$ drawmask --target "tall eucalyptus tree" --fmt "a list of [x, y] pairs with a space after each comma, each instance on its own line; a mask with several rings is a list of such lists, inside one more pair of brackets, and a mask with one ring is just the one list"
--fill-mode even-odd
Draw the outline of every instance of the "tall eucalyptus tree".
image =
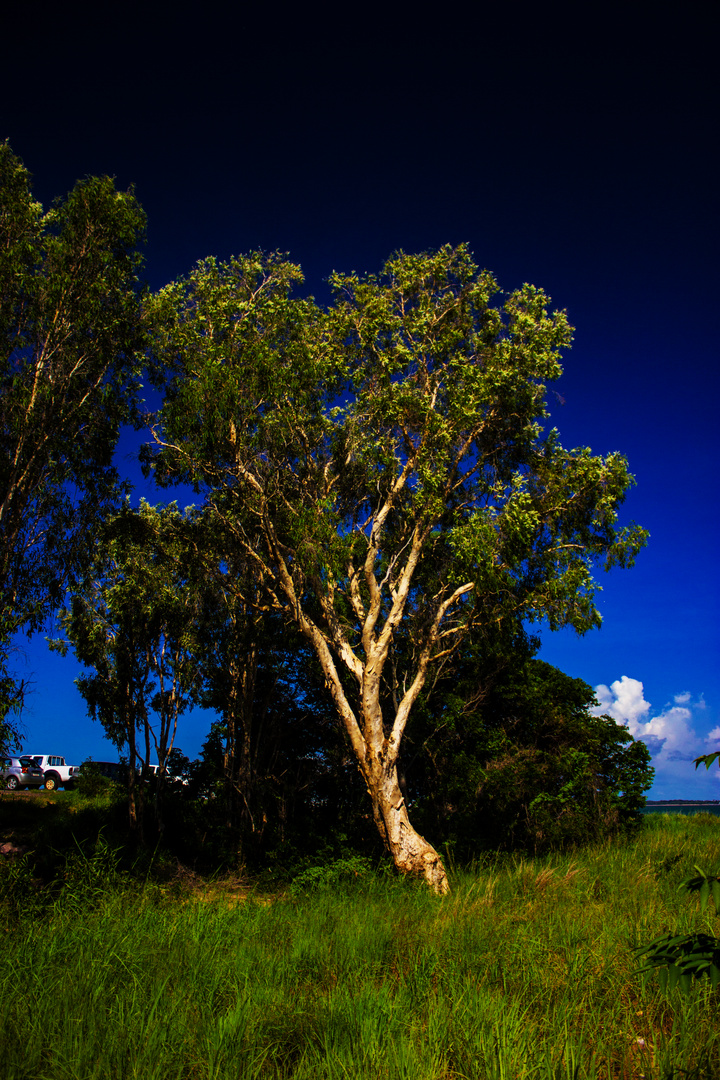
[[255, 570], [267, 604], [294, 622], [316, 653], [336, 710], [368, 790], [376, 825], [399, 871], [421, 876], [440, 894], [449, 888], [439, 852], [413, 828], [398, 779], [398, 759], [405, 726], [433, 667], [447, 661], [466, 639], [495, 641], [502, 627], [545, 620], [553, 628], [571, 625], [581, 634], [601, 621], [594, 603], [594, 566], [630, 565], [647, 536], [638, 526], [618, 529], [616, 512], [633, 482], [622, 454], [594, 457], [588, 449], [564, 450], [555, 431], [546, 432], [546, 384], [561, 375], [560, 356], [572, 338], [564, 312], [549, 313], [547, 296], [528, 284], [502, 298], [492, 275], [476, 268], [465, 246], [414, 256], [396, 254], [378, 276], [332, 275], [334, 302], [326, 311], [292, 293], [302, 274], [280, 256], [255, 254], [222, 264], [209, 259], [152, 298], [148, 311], [155, 362], [165, 381], [165, 397], [146, 462], [161, 483], [191, 482], [203, 493]]

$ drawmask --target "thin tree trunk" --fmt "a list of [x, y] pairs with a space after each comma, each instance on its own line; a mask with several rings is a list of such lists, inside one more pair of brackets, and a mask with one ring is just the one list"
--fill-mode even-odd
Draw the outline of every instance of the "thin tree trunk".
[[138, 786], [137, 781], [136, 763], [138, 759], [137, 748], [137, 704], [133, 686], [132, 665], [131, 659], [134, 646], [132, 631], [128, 629], [126, 633], [127, 653], [122, 656], [123, 663], [118, 662], [118, 672], [124, 668], [127, 674], [124, 680], [124, 716], [129, 755], [128, 790], [128, 806], [131, 835], [140, 846], [144, 846], [144, 803], [142, 782]]
[[247, 644], [246, 655], [241, 674], [241, 699], [239, 704], [242, 718], [241, 731], [236, 733], [237, 743], [237, 787], [241, 798], [240, 813], [240, 821], [248, 826], [251, 832], [256, 831], [251, 806], [254, 799], [254, 779], [252, 744], [258, 662], [258, 649], [256, 641], [251, 639]]
[[[138, 786], [136, 769], [137, 757], [135, 719], [131, 701], [129, 699], [127, 703], [129, 714], [126, 718], [129, 754], [128, 779], [128, 798], [129, 820], [131, 832], [140, 846], [144, 846], [144, 805], [142, 783]], [[131, 697], [128, 689], [128, 699]]]
[[225, 730], [225, 746], [223, 758], [223, 772], [226, 813], [226, 826], [233, 835], [237, 828], [238, 815], [237, 810], [238, 797], [236, 787], [237, 759], [237, 739], [239, 671], [234, 650], [229, 660], [229, 690], [224, 710]]

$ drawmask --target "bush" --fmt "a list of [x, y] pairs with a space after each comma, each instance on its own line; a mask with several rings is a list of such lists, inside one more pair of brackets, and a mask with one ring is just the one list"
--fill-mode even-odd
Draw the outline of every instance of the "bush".
[[[437, 841], [453, 842], [458, 859], [474, 858], [480, 850], [522, 849], [536, 853], [595, 841], [637, 828], [653, 772], [647, 747], [611, 718], [591, 715], [595, 697], [591, 686], [533, 658], [492, 678], [488, 676], [488, 688], [477, 690], [483, 671], [472, 668], [436, 702], [420, 703], [420, 721], [406, 738], [408, 795], [419, 830]], [[472, 685], [478, 704], [472, 705]]]
[[115, 792], [117, 785], [107, 777], [103, 775], [98, 765], [91, 757], [82, 763], [75, 784], [77, 791], [86, 798], [96, 798], [103, 795], [109, 795]]
[[359, 879], [372, 877], [375, 873], [371, 860], [362, 854], [352, 854], [342, 858], [333, 859], [332, 861], [309, 866], [295, 877], [292, 882], [289, 890], [291, 895], [296, 897], [306, 894], [328, 889], [333, 889], [345, 882], [355, 882]]

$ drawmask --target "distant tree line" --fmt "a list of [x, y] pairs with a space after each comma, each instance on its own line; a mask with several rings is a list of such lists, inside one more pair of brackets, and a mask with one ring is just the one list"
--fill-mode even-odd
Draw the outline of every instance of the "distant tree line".
[[[165, 780], [184, 711], [199, 704], [217, 713], [193, 781], [210, 795], [224, 850], [235, 859], [263, 858], [283, 844], [333, 837], [342, 844], [376, 835], [401, 872], [420, 876], [439, 894], [448, 888], [440, 841], [467, 855], [497, 844], [542, 847], [605, 835], [634, 821], [651, 778], [647, 749], [611, 720], [591, 716], [592, 689], [537, 660], [533, 623], [585, 631], [599, 624], [594, 569], [630, 565], [648, 537], [640, 527], [617, 528], [617, 512], [633, 480], [622, 455], [563, 449], [557, 431], [547, 431], [546, 390], [572, 337], [567, 321], [533, 285], [502, 295], [490, 273], [477, 270], [465, 245], [420, 255], [395, 254], [378, 276], [332, 275], [333, 300], [325, 308], [298, 294], [301, 270], [276, 253], [206, 261], [153, 296], [140, 285], [138, 247], [145, 221], [132, 193], [118, 193], [108, 178], [85, 180], [47, 214], [32, 200], [28, 174], [6, 144], [2, 150], [0, 313], [5, 345], [2, 426], [5, 449], [0, 508], [0, 634], [6, 738], [23, 693], [7, 666], [11, 639], [18, 630], [35, 631], [59, 605], [65, 637], [89, 672], [79, 683], [89, 709], [130, 760], [129, 823], [137, 836], [162, 835], [169, 814]], [[142, 460], [160, 486], [191, 483], [200, 498], [198, 509], [131, 504], [111, 460], [121, 424], [139, 423], [140, 377], [150, 378], [162, 395]], [[149, 822], [145, 785], [134, 778], [156, 754], [160, 768]]]

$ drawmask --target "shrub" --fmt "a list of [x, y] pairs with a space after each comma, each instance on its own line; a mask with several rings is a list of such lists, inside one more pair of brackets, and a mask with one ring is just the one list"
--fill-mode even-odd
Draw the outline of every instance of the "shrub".
[[116, 786], [110, 779], [103, 775], [98, 765], [89, 757], [82, 765], [75, 784], [76, 788], [81, 795], [88, 798], [96, 798], [104, 794], [111, 794]]

